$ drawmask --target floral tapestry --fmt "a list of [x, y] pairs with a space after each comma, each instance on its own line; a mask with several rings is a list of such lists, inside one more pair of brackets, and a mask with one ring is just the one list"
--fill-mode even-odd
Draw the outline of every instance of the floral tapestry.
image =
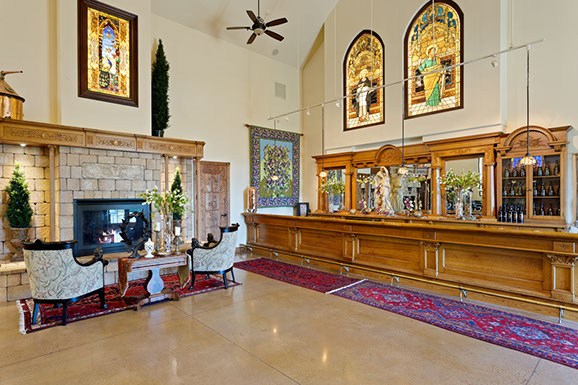
[[258, 190], [257, 207], [270, 207], [293, 206], [299, 201], [300, 144], [300, 134], [254, 126], [249, 126], [250, 131], [251, 175], [251, 186]]

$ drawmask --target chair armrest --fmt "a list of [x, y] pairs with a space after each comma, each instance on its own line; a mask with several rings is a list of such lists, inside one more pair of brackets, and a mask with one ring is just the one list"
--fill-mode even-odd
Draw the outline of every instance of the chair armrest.
[[205, 244], [201, 243], [198, 239], [194, 238], [192, 239], [191, 244], [192, 248], [188, 251], [191, 251], [191, 256], [194, 249], [200, 249], [209, 250], [214, 248], [218, 246], [220, 242], [216, 242], [213, 237], [210, 233]]
[[109, 261], [103, 259], [103, 252], [102, 248], [98, 247], [100, 248], [95, 249], [94, 253], [94, 257], [89, 261], [85, 262], [82, 262], [78, 261], [76, 257], [74, 257], [75, 262], [79, 265], [85, 267], [90, 266], [100, 261], [103, 265], [103, 267], [109, 264]]

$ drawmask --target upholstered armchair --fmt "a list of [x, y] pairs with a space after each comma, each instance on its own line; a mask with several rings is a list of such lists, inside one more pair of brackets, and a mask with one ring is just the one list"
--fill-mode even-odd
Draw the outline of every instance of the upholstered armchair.
[[63, 305], [62, 320], [62, 325], [66, 325], [67, 319], [68, 304], [77, 300], [98, 293], [102, 308], [106, 308], [104, 286], [104, 268], [109, 262], [102, 259], [102, 249], [97, 249], [91, 261], [83, 262], [76, 259], [73, 254], [73, 247], [76, 241], [54, 242], [44, 242], [38, 239], [34, 243], [24, 242], [24, 258], [29, 279], [32, 297], [35, 303], [32, 323], [36, 323], [40, 303], [59, 304]]
[[202, 244], [195, 238], [192, 239], [192, 248], [186, 251], [191, 260], [192, 282], [189, 290], [193, 290], [196, 275], [221, 274], [223, 278], [225, 289], [228, 289], [227, 273], [231, 272], [233, 282], [235, 282], [233, 267], [239, 224], [235, 224], [227, 227], [220, 227], [221, 237], [219, 241], [215, 242], [211, 234], [207, 237], [208, 242]]

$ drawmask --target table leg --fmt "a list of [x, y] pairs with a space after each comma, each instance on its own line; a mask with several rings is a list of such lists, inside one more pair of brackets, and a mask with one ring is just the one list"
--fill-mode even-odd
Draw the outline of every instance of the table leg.
[[164, 287], [164, 282], [160, 276], [159, 269], [151, 269], [145, 282], [145, 287], [149, 295], [155, 295], [161, 293]]

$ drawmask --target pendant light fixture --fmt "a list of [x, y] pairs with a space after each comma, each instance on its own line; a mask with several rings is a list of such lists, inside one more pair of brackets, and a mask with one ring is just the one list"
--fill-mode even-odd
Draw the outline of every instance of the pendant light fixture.
[[322, 144], [322, 170], [320, 174], [319, 173], [319, 177], [324, 178], [328, 177], [327, 176], [327, 172], [325, 171], [324, 164], [324, 155], [325, 151], [324, 138], [324, 111], [325, 105], [323, 104], [321, 105], [322, 131], [321, 129], [322, 136], [321, 140]]
[[527, 138], [527, 151], [525, 156], [519, 161], [519, 165], [524, 166], [534, 166], [537, 162], [535, 158], [530, 155], [530, 137], [529, 114], [529, 90], [530, 68], [530, 45], [526, 46], [527, 54], [527, 88], [526, 86], [527, 92], [526, 102]]
[[[276, 141], [277, 131], [276, 126], [277, 128], [277, 119], [275, 119], [274, 122], [274, 148], [275, 154], [277, 151], [277, 146]], [[271, 176], [271, 180], [273, 181], [277, 181], [279, 178], [279, 177], [275, 172], [275, 174]]]
[[408, 169], [405, 165], [405, 160], [404, 156], [405, 150], [405, 81], [403, 81], [402, 84], [402, 113], [401, 117], [402, 117], [401, 121], [402, 133], [402, 163], [401, 167], [397, 170], [398, 175], [404, 176], [408, 174]]

